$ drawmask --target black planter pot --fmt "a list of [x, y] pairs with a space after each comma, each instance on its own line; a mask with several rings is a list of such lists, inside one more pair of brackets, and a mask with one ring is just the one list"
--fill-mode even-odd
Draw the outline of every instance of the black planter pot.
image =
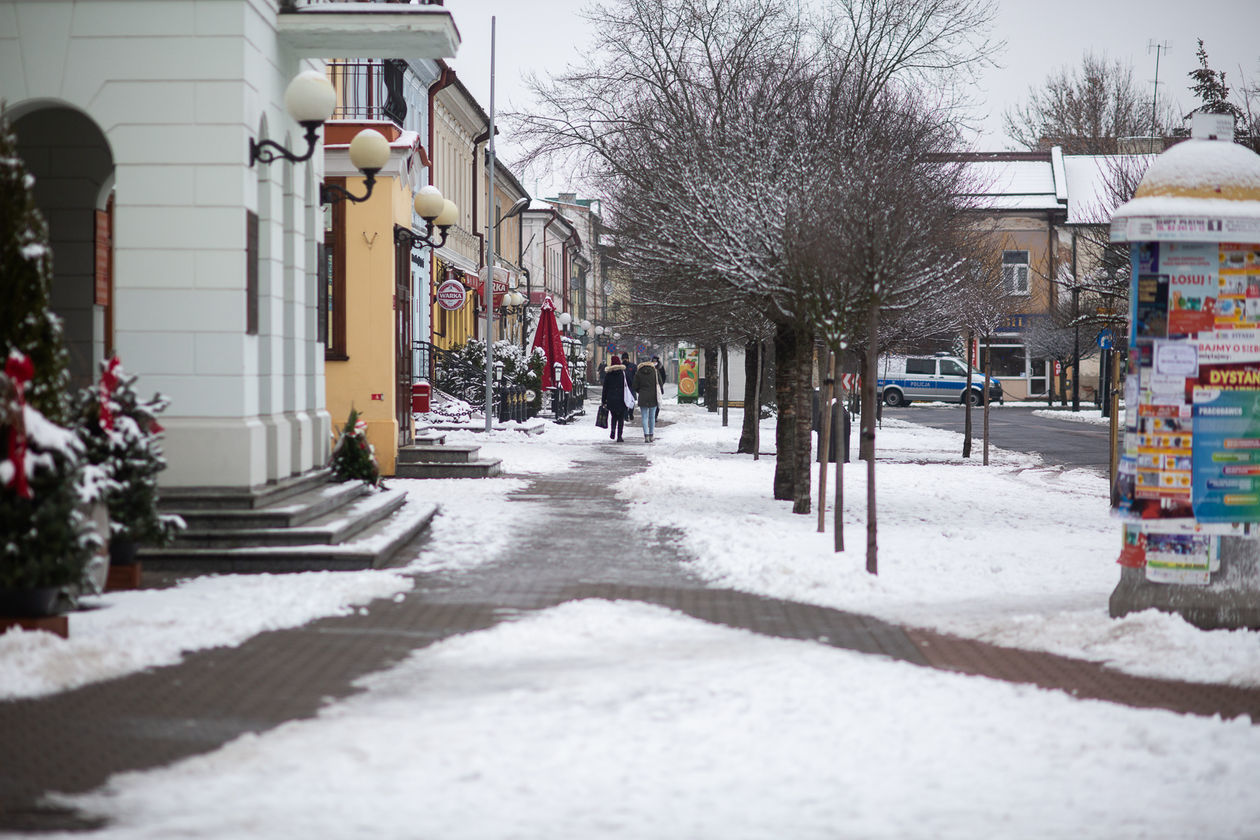
[[15, 618], [33, 618], [57, 615], [60, 587], [43, 587], [39, 588], [7, 590], [0, 588], [0, 616]]
[[110, 559], [111, 565], [127, 565], [134, 564], [137, 559], [138, 544], [134, 540], [122, 539], [111, 539], [109, 546]]

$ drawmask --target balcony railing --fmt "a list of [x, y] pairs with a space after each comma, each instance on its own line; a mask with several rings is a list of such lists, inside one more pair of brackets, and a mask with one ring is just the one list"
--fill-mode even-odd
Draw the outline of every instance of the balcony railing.
[[370, 59], [357, 61], [335, 60], [329, 62], [327, 70], [329, 78], [338, 94], [338, 102], [332, 119], [359, 120], [390, 120], [401, 127], [406, 117], [407, 109], [403, 91], [404, 76], [407, 66], [405, 61], [394, 59]]

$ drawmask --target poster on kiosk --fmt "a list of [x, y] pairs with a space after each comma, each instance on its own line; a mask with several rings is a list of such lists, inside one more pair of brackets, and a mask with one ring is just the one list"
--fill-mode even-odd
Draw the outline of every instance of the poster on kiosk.
[[[1145, 567], [1148, 582], [1206, 585], [1219, 567], [1220, 536], [1260, 535], [1260, 224], [1222, 210], [1222, 198], [1180, 198], [1178, 206], [1194, 210], [1183, 218], [1143, 214], [1141, 202], [1160, 199], [1137, 198], [1118, 210], [1112, 224], [1113, 240], [1129, 240], [1131, 256], [1129, 366], [1125, 384], [1124, 439], [1114, 494], [1119, 515], [1126, 520], [1120, 565]], [[1143, 182], [1147, 195], [1159, 196], [1158, 159]], [[1180, 151], [1180, 159], [1214, 152], [1201, 146]]]

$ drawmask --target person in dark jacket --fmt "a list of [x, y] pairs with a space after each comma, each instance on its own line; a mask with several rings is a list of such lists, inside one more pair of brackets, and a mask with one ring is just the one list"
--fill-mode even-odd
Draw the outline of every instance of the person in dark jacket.
[[621, 363], [618, 355], [613, 355], [610, 360], [611, 364], [606, 367], [602, 389], [601, 404], [609, 409], [610, 421], [610, 438], [623, 443], [623, 432], [627, 408], [624, 393], [627, 384], [626, 369]]
[[[635, 383], [635, 378], [637, 365], [627, 353], [623, 358], [623, 364], [626, 369], [625, 374], [626, 380], [630, 387], [632, 394], [637, 404], [637, 395]], [[628, 404], [625, 419], [632, 422], [634, 414], [634, 404]]]
[[645, 442], [650, 443], [654, 442], [654, 434], [656, 417], [659, 405], [659, 386], [657, 370], [653, 364], [642, 364], [637, 367], [635, 378], [635, 389], [638, 395], [638, 404]]

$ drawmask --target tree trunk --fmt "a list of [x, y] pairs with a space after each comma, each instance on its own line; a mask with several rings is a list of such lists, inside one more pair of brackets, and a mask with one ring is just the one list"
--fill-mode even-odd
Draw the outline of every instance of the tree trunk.
[[798, 337], [794, 329], [787, 325], [777, 325], [774, 339], [775, 365], [774, 387], [777, 407], [776, 434], [776, 463], [774, 479], [774, 499], [779, 500], [794, 500], [796, 462], [795, 458], [796, 416], [795, 383], [796, 378], [795, 367], [797, 359], [796, 345]]
[[759, 460], [760, 454], [760, 407], [764, 376], [764, 342], [760, 339], [755, 343], [756, 362], [755, 366], [756, 374], [754, 378], [754, 417], [752, 446], [753, 444], [753, 461]]
[[754, 445], [760, 409], [759, 400], [758, 378], [760, 372], [758, 342], [749, 341], [744, 344], [745, 354], [745, 377], [743, 421], [740, 439], [737, 449], [738, 453], [754, 453]]
[[[841, 445], [836, 454], [835, 479], [834, 526], [834, 552], [840, 552], [844, 551], [843, 518], [844, 497], [843, 486], [843, 467], [847, 454], [848, 436], [841, 427]], [[841, 424], [847, 415], [847, 407], [842, 407]]]
[[877, 385], [872, 381], [868, 387], [869, 372], [872, 367], [878, 372], [878, 358], [867, 351], [859, 352], [862, 382], [859, 399], [859, 415], [860, 419], [859, 438], [859, 460], [872, 460], [875, 425], [878, 421], [878, 404], [880, 403]]
[[723, 342], [720, 347], [720, 355], [722, 375], [722, 425], [725, 429], [729, 424], [729, 391], [728, 346], [726, 342]]
[[871, 302], [867, 329], [868, 343], [865, 361], [862, 390], [863, 400], [861, 431], [863, 456], [867, 461], [867, 536], [866, 569], [870, 574], [878, 574], [875, 466], [875, 432], [877, 391], [879, 310], [877, 303]]
[[990, 413], [988, 383], [992, 376], [991, 341], [990, 336], [985, 335], [985, 350], [984, 359], [985, 363], [984, 376], [986, 386], [983, 397], [983, 465], [989, 465], [990, 459]]
[[712, 413], [716, 413], [718, 409], [718, 376], [716, 375], [718, 366], [718, 352], [717, 347], [704, 347], [704, 360], [706, 376], [705, 380], [704, 399], [706, 409]]
[[[967, 352], [966, 356], [967, 370], [967, 389], [965, 393], [968, 397], [964, 402], [965, 415], [964, 420], [964, 437], [962, 453], [962, 457], [971, 458], [973, 432], [972, 407], [969, 397], [972, 389], [972, 369], [975, 363], [974, 354], [974, 331], [969, 329], [967, 333]], [[983, 382], [982, 387], [982, 393], [987, 393], [987, 382]]]
[[812, 509], [812, 497], [811, 493], [813, 440], [812, 431], [813, 372], [814, 368], [814, 345], [812, 333], [800, 329], [797, 335], [795, 369], [796, 428], [795, 447], [796, 468], [794, 472], [794, 483], [793, 512], [797, 514], [809, 514]]
[[828, 349], [820, 360], [824, 368], [820, 391], [819, 477], [818, 498], [818, 533], [825, 533], [825, 519], [827, 476], [827, 468], [830, 454], [831, 413], [832, 393], [834, 387], [835, 355]]

